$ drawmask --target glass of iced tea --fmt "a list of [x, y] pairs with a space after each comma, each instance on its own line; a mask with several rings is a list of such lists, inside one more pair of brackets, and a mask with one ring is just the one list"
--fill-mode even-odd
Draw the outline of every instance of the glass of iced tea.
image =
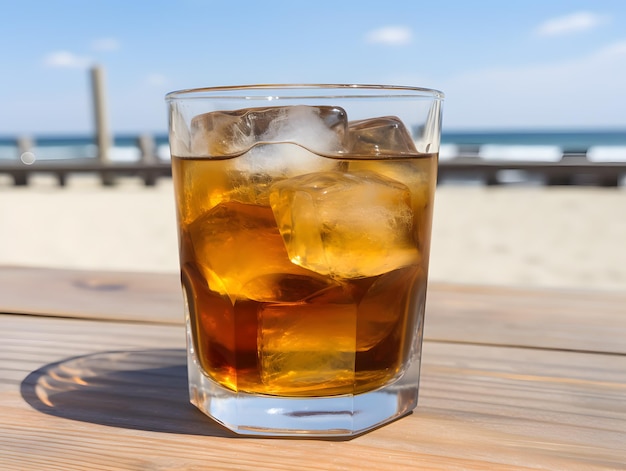
[[410, 87], [367, 85], [257, 85], [184, 90], [167, 94], [173, 178], [176, 196], [182, 285], [186, 312], [190, 401], [215, 420], [238, 433], [268, 435], [355, 435], [409, 413], [417, 403], [433, 201], [436, 179], [443, 95], [440, 91]]

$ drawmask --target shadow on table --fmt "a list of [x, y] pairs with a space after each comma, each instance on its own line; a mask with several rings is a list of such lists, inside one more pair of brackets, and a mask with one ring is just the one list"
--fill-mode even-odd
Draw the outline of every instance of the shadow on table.
[[44, 366], [28, 375], [21, 384], [21, 393], [26, 402], [38, 411], [58, 417], [110, 426], [159, 432], [228, 437], [238, 436], [205, 416], [189, 403], [187, 382], [186, 353], [181, 349], [154, 349], [156, 350], [104, 352], [72, 358]]

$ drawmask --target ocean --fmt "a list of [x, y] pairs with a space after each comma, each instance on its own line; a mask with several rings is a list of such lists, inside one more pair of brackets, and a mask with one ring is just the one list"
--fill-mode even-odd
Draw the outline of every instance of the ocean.
[[[626, 160], [626, 129], [620, 130], [542, 131], [513, 130], [509, 131], [443, 131], [441, 142], [448, 149], [476, 151], [482, 146], [488, 145], [505, 147], [536, 146], [552, 146], [560, 148], [563, 153], [582, 153], [593, 147], [611, 147], [624, 149], [624, 160]], [[97, 150], [93, 136], [32, 136], [34, 148], [30, 150], [35, 154], [37, 160], [85, 158], [96, 158]], [[140, 154], [137, 145], [137, 135], [116, 135], [111, 153], [111, 159], [117, 161], [130, 161], [137, 160]], [[19, 159], [16, 137], [0, 137], [0, 159]], [[154, 134], [157, 155], [164, 160], [169, 159], [168, 134]]]
[[[94, 136], [32, 136], [33, 148], [29, 150], [34, 153], [37, 160], [77, 159], [82, 158], [97, 158], [97, 148]], [[138, 135], [118, 135], [113, 137], [113, 145], [111, 149], [111, 160], [118, 161], [134, 161], [140, 159], [140, 153], [138, 145]], [[16, 137], [0, 137], [0, 159], [19, 159]], [[155, 146], [158, 157], [165, 160], [169, 160], [169, 147], [167, 134], [154, 134]]]
[[504, 131], [488, 132], [484, 131], [442, 132], [441, 144], [453, 144], [463, 146], [500, 145], [513, 146], [559, 146], [564, 153], [583, 153], [588, 149], [595, 146], [626, 146], [626, 129], [621, 130], [608, 130], [554, 131]]

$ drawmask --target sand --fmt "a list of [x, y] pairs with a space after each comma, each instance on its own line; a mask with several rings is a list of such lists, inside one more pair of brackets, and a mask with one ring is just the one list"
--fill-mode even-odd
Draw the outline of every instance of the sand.
[[[431, 258], [430, 279], [435, 281], [480, 284], [626, 291], [626, 188], [560, 187], [535, 187], [513, 186], [492, 187], [444, 185], [437, 189]], [[24, 188], [17, 188], [0, 181], [0, 265], [10, 265], [131, 271], [174, 272], [178, 270], [177, 242], [172, 185], [169, 179], [162, 179], [155, 188], [146, 188], [138, 181], [129, 179], [112, 188], [100, 187], [94, 179], [75, 177], [66, 188], [58, 188], [53, 181], [39, 180]]]

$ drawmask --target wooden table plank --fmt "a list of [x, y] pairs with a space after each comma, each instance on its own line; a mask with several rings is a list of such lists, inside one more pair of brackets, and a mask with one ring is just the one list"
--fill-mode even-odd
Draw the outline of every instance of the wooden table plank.
[[0, 312], [34, 314], [40, 315], [172, 324], [179, 324], [183, 322], [182, 296], [178, 274], [162, 274], [53, 269], [21, 267], [0, 267]]
[[431, 284], [428, 295], [427, 316], [425, 324], [425, 337], [433, 340], [452, 341], [501, 345], [513, 345], [529, 347], [626, 354], [626, 292], [607, 292], [539, 289], [533, 288], [496, 287]]
[[345, 440], [304, 440], [237, 438], [195, 410], [187, 401], [183, 326], [163, 325], [0, 314], [0, 469], [108, 469], [165, 469], [188, 470], [211, 469], [275, 470], [386, 469], [623, 469], [626, 465], [624, 446], [626, 442], [626, 359], [621, 355], [433, 342], [425, 342], [420, 403], [415, 413], [357, 438]]
[[[425, 333], [426, 338], [433, 340], [560, 349], [612, 353], [626, 353], [626, 293], [612, 292], [599, 293], [593, 292], [454, 285], [431, 283], [429, 287]], [[171, 324], [183, 323], [182, 299], [178, 274], [148, 274], [117, 272], [99, 272], [11, 267], [0, 267], [0, 312], [33, 314]]]

